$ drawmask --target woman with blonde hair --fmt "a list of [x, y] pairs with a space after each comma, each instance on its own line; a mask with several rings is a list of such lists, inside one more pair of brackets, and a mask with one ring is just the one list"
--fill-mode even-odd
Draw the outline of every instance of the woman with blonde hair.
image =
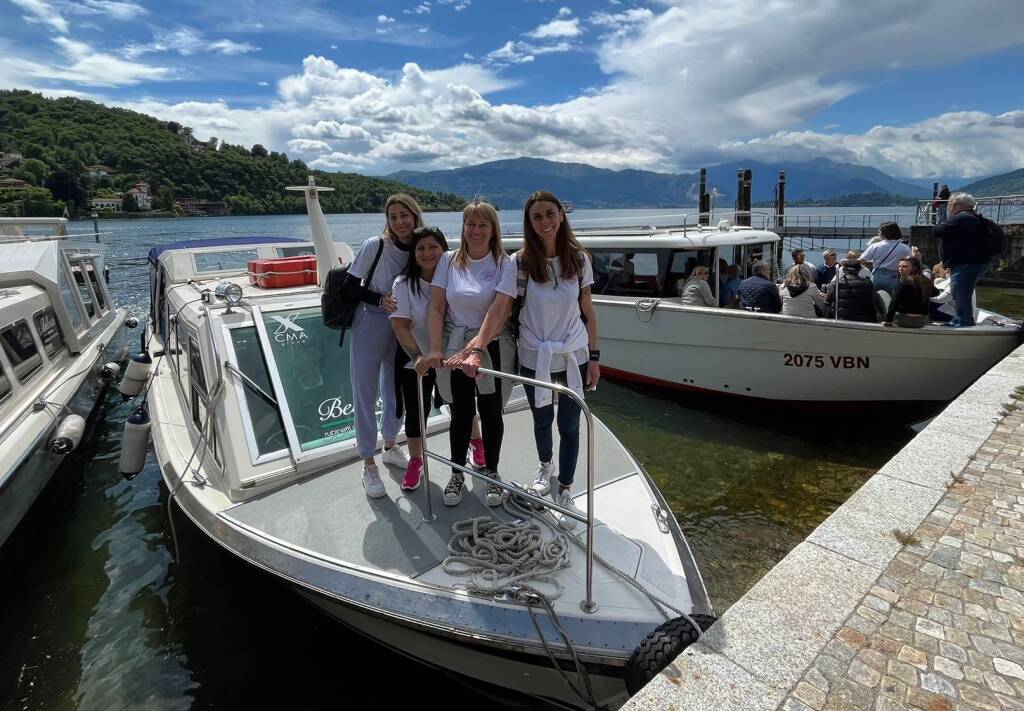
[[805, 264], [794, 264], [788, 270], [782, 284], [779, 287], [779, 294], [782, 300], [782, 314], [810, 318], [817, 318], [816, 306], [824, 314], [824, 300], [820, 292], [814, 283], [810, 269]]
[[[449, 430], [450, 456], [454, 463], [464, 467], [471, 435], [474, 413], [479, 412], [485, 456], [485, 472], [493, 479], [500, 479], [498, 468], [503, 431], [502, 410], [511, 390], [511, 381], [490, 376], [476, 378], [478, 366], [510, 373], [514, 367], [515, 346], [506, 324], [516, 290], [516, 271], [514, 262], [503, 250], [497, 213], [491, 204], [475, 200], [464, 209], [461, 244], [458, 250], [445, 254], [435, 269], [432, 282], [428, 326], [430, 342], [429, 367], [437, 368], [437, 385], [443, 399], [451, 405], [452, 418]], [[444, 505], [453, 506], [461, 502], [464, 488], [464, 474], [454, 469], [443, 495]], [[485, 498], [488, 505], [499, 506], [504, 498], [501, 487], [488, 485]]]
[[354, 318], [349, 344], [349, 364], [358, 454], [364, 461], [362, 480], [366, 495], [372, 499], [385, 496], [385, 488], [374, 458], [378, 435], [376, 408], [379, 395], [384, 401], [380, 430], [384, 440], [383, 463], [403, 468], [408, 466], [407, 454], [394, 443], [401, 424], [397, 412], [394, 369], [397, 343], [388, 315], [396, 310], [397, 303], [392, 294], [394, 279], [407, 265], [413, 230], [423, 225], [422, 212], [414, 197], [404, 194], [394, 194], [387, 199], [384, 210], [386, 219], [381, 235], [369, 238], [362, 245], [349, 270], [345, 291], [350, 300], [361, 302]]
[[706, 306], [713, 307], [718, 305], [708, 283], [709, 273], [708, 268], [704, 266], [696, 266], [689, 279], [685, 281], [680, 291], [683, 306]]

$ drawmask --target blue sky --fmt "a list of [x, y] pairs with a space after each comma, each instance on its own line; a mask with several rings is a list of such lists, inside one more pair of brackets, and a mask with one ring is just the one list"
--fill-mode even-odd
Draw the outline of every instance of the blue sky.
[[191, 0], [0, 0], [0, 88], [27, 87], [52, 95], [75, 95], [190, 124], [198, 135], [249, 145], [258, 142], [324, 169], [380, 174], [397, 170], [446, 168], [523, 155], [611, 167], [679, 171], [734, 159], [783, 160], [822, 156], [873, 165], [895, 175], [976, 177], [1024, 167], [1024, 8], [1018, 0], [977, 0], [969, 4], [912, 0], [715, 0], [588, 0], [584, 2], [476, 0], [356, 0], [331, 4], [314, 0], [218, 3]]

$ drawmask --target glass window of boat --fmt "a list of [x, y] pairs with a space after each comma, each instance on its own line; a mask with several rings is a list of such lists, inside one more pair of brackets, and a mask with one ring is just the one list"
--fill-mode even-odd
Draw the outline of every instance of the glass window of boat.
[[51, 359], [64, 349], [65, 345], [64, 337], [62, 332], [53, 307], [48, 307], [34, 314], [35, 329], [39, 335], [46, 353]]
[[12, 385], [2, 362], [0, 362], [0, 401], [5, 400], [12, 391]]
[[598, 294], [651, 296], [659, 294], [658, 277], [660, 273], [658, 250], [641, 250], [626, 252], [619, 250], [595, 250], [591, 252], [594, 260], [595, 283], [592, 291]]
[[248, 262], [258, 258], [257, 251], [253, 249], [244, 249], [242, 250], [229, 250], [206, 252], [194, 252], [193, 256], [197, 272], [214, 272], [230, 270], [237, 270], [244, 273], [247, 269]]
[[287, 444], [283, 420], [277, 405], [270, 394], [273, 389], [257, 331], [255, 326], [242, 326], [230, 329], [230, 339], [237, 366], [250, 382], [243, 379], [241, 388], [244, 393], [244, 409], [247, 414], [254, 438], [258, 456], [285, 449]]
[[69, 263], [80, 298], [90, 319], [95, 318], [97, 314], [94, 296], [91, 288], [85, 275], [86, 267], [82, 259], [68, 259]]
[[302, 245], [304, 246], [286, 247], [279, 247], [275, 248], [275, 256], [279, 258], [302, 256], [315, 255], [315, 251], [312, 245]]
[[222, 462], [213, 421], [207, 422], [207, 410], [209, 406], [207, 383], [201, 353], [200, 343], [197, 334], [188, 331], [187, 341], [191, 410], [192, 420], [196, 427], [208, 440], [208, 445], [218, 463]]
[[741, 277], [745, 278], [751, 275], [751, 267], [755, 262], [760, 261], [772, 262], [772, 251], [773, 243], [757, 243], [755, 244], [746, 244], [739, 247], [739, 258], [737, 263], [741, 268]]
[[21, 319], [3, 328], [0, 332], [0, 343], [14, 372], [15, 377], [21, 382], [25, 382], [42, 364], [42, 359], [28, 323], [25, 319]]
[[82, 328], [82, 319], [79, 302], [75, 291], [71, 286], [66, 272], [62, 267], [59, 271], [58, 282], [61, 301], [71, 323], [73, 329], [76, 333]]
[[707, 267], [711, 271], [709, 282], [713, 292], [717, 271], [714, 264], [714, 249], [700, 249], [698, 250], [678, 250], [671, 252], [668, 276], [666, 282], [669, 290], [676, 289], [671, 295], [680, 295], [677, 287], [681, 288], [683, 282], [691, 276], [695, 268], [699, 266]]
[[99, 282], [101, 278], [105, 278], [100, 274], [102, 267], [95, 260], [90, 259], [82, 261], [91, 286], [95, 295], [101, 312], [107, 311], [108, 307], [103, 286]]

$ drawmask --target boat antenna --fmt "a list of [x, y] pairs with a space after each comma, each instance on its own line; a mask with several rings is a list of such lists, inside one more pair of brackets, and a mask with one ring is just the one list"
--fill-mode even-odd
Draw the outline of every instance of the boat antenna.
[[317, 187], [314, 176], [310, 175], [306, 186], [289, 186], [285, 189], [289, 191], [303, 192], [305, 199], [317, 261], [318, 282], [323, 287], [329, 270], [339, 264], [338, 254], [327, 226], [325, 218], [318, 199], [318, 192], [329, 192], [335, 189], [330, 187]]

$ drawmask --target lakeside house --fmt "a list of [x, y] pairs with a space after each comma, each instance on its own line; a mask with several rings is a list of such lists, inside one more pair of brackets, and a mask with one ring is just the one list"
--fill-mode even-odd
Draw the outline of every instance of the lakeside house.
[[21, 162], [23, 159], [23, 155], [16, 152], [0, 152], [0, 168], [6, 168]]
[[26, 181], [15, 178], [5, 178], [0, 180], [0, 189], [25, 189], [29, 186]]
[[193, 216], [222, 216], [228, 214], [227, 204], [223, 201], [216, 201], [204, 200], [192, 197], [183, 197], [181, 198], [176, 198], [175, 202], [182, 208], [186, 215]]
[[134, 198], [139, 210], [152, 210], [152, 196], [149, 191], [149, 184], [141, 181], [134, 184], [127, 192]]
[[119, 197], [113, 198], [92, 198], [89, 202], [90, 208], [97, 211], [108, 211], [118, 213], [122, 212], [123, 199]]
[[85, 166], [84, 169], [89, 177], [96, 179], [108, 177], [114, 172], [112, 168], [101, 164], [97, 164], [95, 165]]

